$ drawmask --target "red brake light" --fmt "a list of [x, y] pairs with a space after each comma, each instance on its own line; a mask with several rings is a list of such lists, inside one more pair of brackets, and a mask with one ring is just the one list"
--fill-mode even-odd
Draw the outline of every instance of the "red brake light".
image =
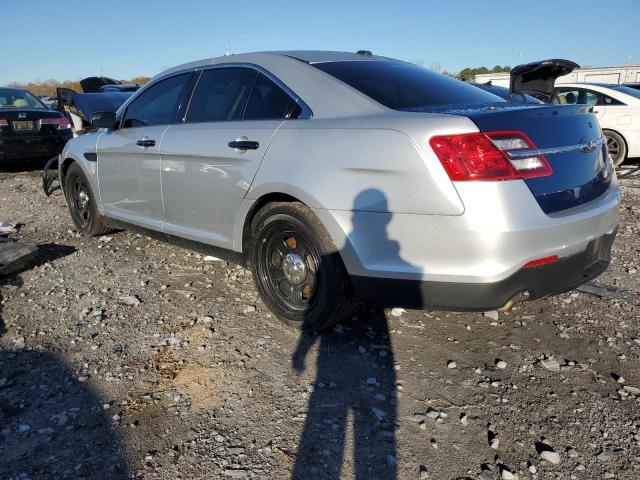
[[70, 128], [70, 123], [67, 118], [63, 117], [59, 117], [61, 118], [46, 118], [40, 119], [40, 125], [52, 125], [57, 126], [58, 129], [63, 129]]
[[8, 124], [7, 120], [3, 119], [0, 119], [0, 127], [4, 126], [8, 126]]
[[496, 132], [482, 132], [452, 135], [436, 136], [431, 138], [429, 143], [441, 162], [452, 181], [491, 180], [509, 180], [552, 175], [553, 171], [543, 155], [519, 156], [514, 158], [509, 156], [509, 152], [533, 150], [537, 147], [532, 142], [523, 132], [511, 131], [500, 131]]
[[529, 268], [545, 264], [552, 263], [558, 260], [559, 257], [557, 255], [553, 255], [551, 256], [545, 257], [533, 260], [525, 264], [522, 268]]

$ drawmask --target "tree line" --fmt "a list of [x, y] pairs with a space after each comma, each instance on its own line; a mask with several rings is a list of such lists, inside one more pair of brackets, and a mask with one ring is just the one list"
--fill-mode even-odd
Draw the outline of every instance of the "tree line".
[[479, 74], [494, 73], [509, 73], [512, 67], [508, 66], [503, 66], [497, 65], [490, 69], [484, 66], [480, 67], [470, 68], [468, 67], [463, 69], [458, 73], [457, 77], [462, 80], [469, 81], [474, 79], [475, 75]]
[[[7, 85], [13, 87], [26, 89], [33, 94], [39, 96], [56, 96], [56, 88], [67, 88], [81, 93], [82, 91], [79, 81], [73, 81], [69, 80], [60, 82], [60, 81], [50, 79], [42, 82], [31, 82], [25, 83], [13, 82]], [[125, 84], [137, 84], [141, 85], [147, 82], [151, 77], [140, 76], [127, 80], [119, 80]]]

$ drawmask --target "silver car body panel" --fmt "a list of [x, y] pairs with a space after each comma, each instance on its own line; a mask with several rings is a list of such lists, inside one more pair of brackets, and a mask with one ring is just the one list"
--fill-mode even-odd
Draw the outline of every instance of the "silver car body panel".
[[[614, 230], [618, 222], [619, 192], [615, 176], [606, 194], [589, 203], [557, 215], [545, 215], [524, 181], [452, 182], [427, 142], [434, 135], [476, 132], [479, 128], [465, 116], [434, 113], [410, 113], [393, 111], [303, 61], [377, 60], [381, 58], [330, 52], [237, 54], [183, 65], [160, 74], [125, 103], [119, 112], [157, 80], [186, 71], [237, 65], [265, 71], [287, 87], [289, 94], [306, 106], [307, 118], [282, 121], [241, 121], [163, 126], [158, 147], [142, 155], [134, 149], [124, 157], [109, 156], [113, 138], [119, 138], [121, 148], [132, 131], [89, 133], [67, 143], [62, 159], [73, 159], [82, 166], [99, 198], [99, 210], [105, 215], [164, 232], [241, 252], [246, 216], [263, 196], [277, 193], [292, 196], [311, 207], [327, 229], [341, 253], [349, 274], [370, 277], [478, 283], [496, 282], [514, 273], [530, 260], [550, 255], [564, 257], [585, 249], [589, 241]], [[240, 152], [227, 147], [228, 142], [243, 136], [260, 142], [259, 150]], [[98, 165], [84, 159], [83, 152], [95, 151], [99, 145]]]

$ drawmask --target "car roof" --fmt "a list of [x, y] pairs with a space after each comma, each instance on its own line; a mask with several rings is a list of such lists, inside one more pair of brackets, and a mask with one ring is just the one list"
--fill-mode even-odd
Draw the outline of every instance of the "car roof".
[[291, 50], [289, 51], [268, 51], [234, 54], [195, 61], [176, 66], [160, 73], [157, 77], [180, 70], [216, 64], [230, 63], [257, 62], [277, 58], [285, 58], [289, 60], [293, 59], [309, 64], [328, 62], [351, 61], [393, 61], [400, 62], [400, 60], [374, 55], [369, 52], [365, 54], [361, 53], [334, 51], [306, 50]]
[[257, 52], [260, 53], [286, 56], [309, 63], [337, 62], [344, 61], [397, 61], [397, 60], [375, 55], [368, 51], [360, 51], [360, 53], [337, 51], [303, 50], [293, 50], [289, 51], [273, 51]]
[[0, 90], [10, 91], [19, 92], [23, 92], [27, 91], [27, 90], [23, 88], [11, 87], [6, 87], [0, 86]]

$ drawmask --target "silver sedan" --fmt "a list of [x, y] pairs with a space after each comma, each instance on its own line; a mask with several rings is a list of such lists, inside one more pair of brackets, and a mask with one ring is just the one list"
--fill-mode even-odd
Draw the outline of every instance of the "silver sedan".
[[85, 235], [101, 235], [110, 228], [142, 229], [164, 239], [246, 264], [253, 271], [256, 287], [266, 305], [280, 318], [300, 328], [317, 330], [348, 316], [359, 298], [385, 305], [458, 310], [487, 310], [566, 291], [600, 274], [606, 268], [618, 221], [619, 190], [597, 119], [585, 106], [516, 104], [475, 87], [406, 62], [362, 53], [289, 51], [234, 55], [177, 66], [155, 77], [114, 112], [98, 112], [91, 118], [94, 130], [68, 142], [59, 162], [61, 184], [75, 225]]

